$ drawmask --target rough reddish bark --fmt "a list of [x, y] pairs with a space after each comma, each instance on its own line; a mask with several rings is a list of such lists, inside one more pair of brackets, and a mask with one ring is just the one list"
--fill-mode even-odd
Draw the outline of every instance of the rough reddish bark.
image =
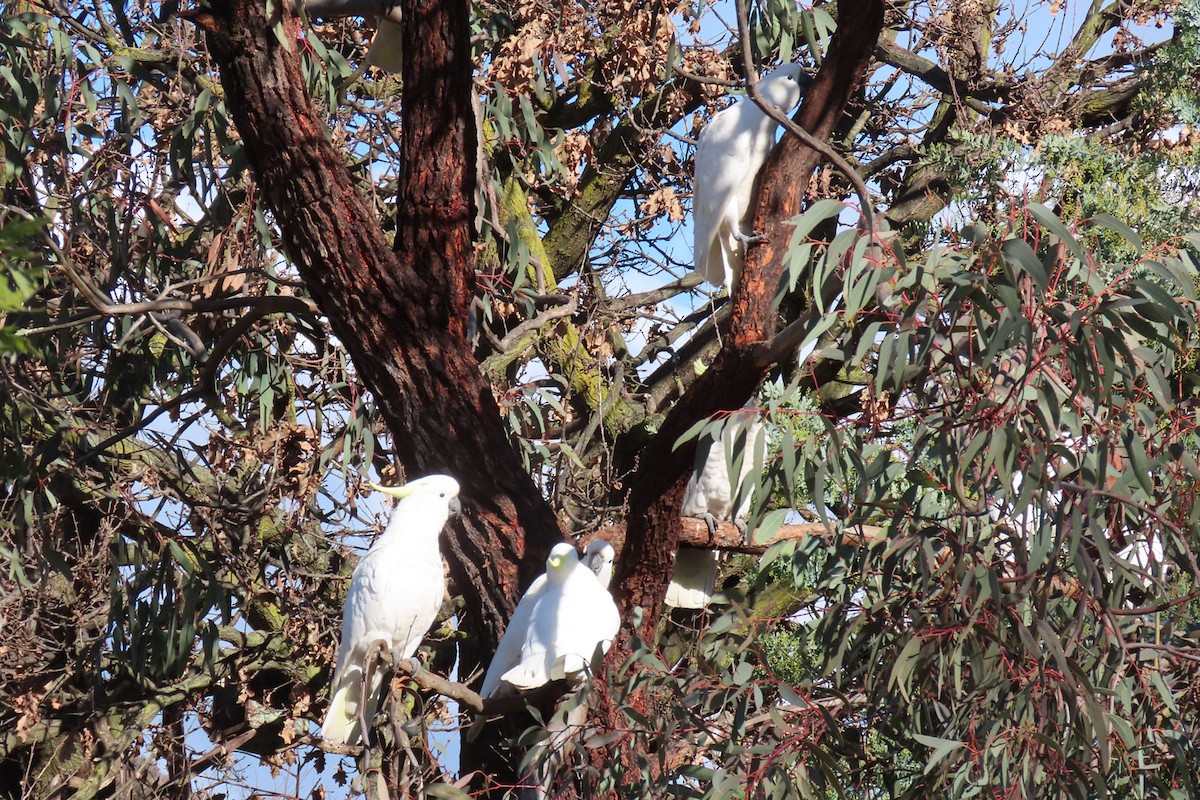
[[402, 141], [405, 168], [400, 179], [395, 253], [388, 247], [372, 208], [359, 195], [345, 166], [348, 157], [331, 146], [325, 124], [306, 93], [288, 3], [276, 3], [292, 47], [283, 47], [259, 0], [223, 0], [199, 21], [207, 28], [210, 49], [219, 66], [230, 109], [256, 177], [280, 227], [288, 253], [375, 399], [395, 439], [397, 455], [410, 476], [443, 471], [457, 478], [463, 488], [464, 512], [447, 535], [445, 549], [456, 585], [467, 589], [467, 623], [475, 636], [467, 645], [478, 654], [492, 653], [522, 589], [540, 570], [546, 552], [560, 536], [553, 514], [523, 470], [507, 438], [496, 403], [464, 336], [475, 271], [471, 229], [475, 147], [467, 0], [407, 0], [403, 5], [406, 33]]
[[[771, 303], [784, 270], [783, 259], [791, 233], [790, 219], [801, 211], [808, 178], [820, 160], [820, 154], [794, 137], [786, 137], [764, 166], [754, 228], [764, 234], [765, 240], [749, 248], [723, 345], [713, 363], [671, 410], [661, 429], [642, 454], [639, 466], [628, 481], [629, 503], [625, 544], [613, 576], [623, 619], [629, 619], [635, 606], [645, 610], [639, 631], [623, 630], [623, 638], [609, 653], [608, 664], [619, 664], [629, 653], [629, 636], [636, 632], [644, 641], [652, 641], [676, 555], [681, 529], [680, 508], [687, 475], [694, 460], [694, 443], [674, 449], [674, 444], [693, 424], [718, 412], [739, 409], [764, 377], [769, 366], [756, 357], [756, 348], [775, 334], [776, 314]], [[820, 140], [827, 140], [842, 114], [854, 88], [863, 79], [883, 25], [883, 0], [843, 0], [838, 7], [839, 19], [850, 23], [839, 26], [824, 62], [796, 115], [800, 125]], [[625, 727], [614, 704], [602, 697], [593, 716], [601, 725], [619, 729]], [[637, 762], [629, 757], [626, 765], [632, 768]], [[635, 707], [646, 698], [633, 697]]]
[[[655, 439], [649, 444], [629, 482], [629, 513], [625, 548], [617, 566], [614, 585], [620, 587], [619, 601], [626, 617], [635, 605], [646, 609], [640, 634], [650, 641], [672, 569], [681, 527], [679, 510], [687, 475], [694, 460], [694, 444], [673, 449], [675, 441], [697, 422], [716, 413], [740, 409], [769, 369], [755, 357], [755, 348], [775, 334], [776, 318], [772, 303], [784, 269], [783, 258], [791, 232], [790, 219], [800, 212], [809, 177], [820, 159], [820, 154], [793, 137], [786, 137], [764, 167], [754, 228], [764, 233], [764, 240], [749, 247], [723, 346], [712, 364], [672, 409]], [[841, 116], [855, 86], [862, 80], [883, 24], [882, 0], [843, 1], [839, 6], [839, 17], [855, 22], [838, 28], [826, 59], [797, 113], [797, 122], [819, 139], [826, 140]]]

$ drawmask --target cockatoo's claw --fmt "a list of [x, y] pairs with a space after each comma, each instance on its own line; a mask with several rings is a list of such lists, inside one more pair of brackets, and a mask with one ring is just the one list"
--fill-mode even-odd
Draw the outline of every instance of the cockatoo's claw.
[[718, 521], [714, 515], [710, 512], [705, 512], [701, 517], [708, 528], [710, 539], [715, 540], [718, 526]]
[[735, 518], [732, 522], [742, 535], [745, 537], [747, 533], [748, 529], [747, 523], [745, 519], [741, 518]]
[[762, 233], [758, 231], [753, 231], [748, 234], [743, 233], [739, 230], [734, 232], [734, 237], [740, 242], [746, 245], [767, 241], [767, 237]]

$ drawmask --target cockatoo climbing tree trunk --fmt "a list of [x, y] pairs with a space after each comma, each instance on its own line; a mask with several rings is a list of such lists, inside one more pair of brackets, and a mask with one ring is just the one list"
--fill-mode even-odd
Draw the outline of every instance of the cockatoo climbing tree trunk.
[[[784, 269], [783, 259], [791, 233], [790, 219], [800, 213], [810, 175], [821, 159], [821, 153], [788, 135], [770, 156], [761, 175], [753, 228], [764, 236], [747, 248], [744, 268], [732, 300], [732, 313], [722, 347], [712, 364], [671, 409], [657, 435], [640, 455], [639, 467], [628, 480], [629, 504], [625, 544], [616, 566], [613, 583], [622, 618], [628, 620], [635, 606], [645, 609], [637, 632], [626, 627], [608, 655], [608, 664], [621, 663], [629, 654], [629, 635], [634, 633], [651, 642], [674, 565], [681, 525], [679, 512], [694, 456], [694, 445], [675, 448], [675, 442], [698, 421], [721, 411], [734, 411], [745, 403], [773, 363], [799, 346], [786, 329], [775, 339], [777, 314], [772, 303]], [[838, 6], [839, 25], [823, 63], [796, 114], [797, 123], [820, 141], [829, 139], [855, 87], [862, 81], [883, 26], [883, 0], [844, 0]], [[628, 727], [611, 698], [598, 697], [593, 706], [593, 721], [616, 731]], [[636, 769], [637, 755], [617, 745], [626, 768]], [[649, 713], [645, 698], [636, 694], [629, 699], [636, 712]], [[603, 759], [617, 756], [612, 750], [603, 750]], [[606, 687], [599, 685], [597, 695], [603, 695]]]
[[281, 230], [289, 254], [336, 336], [344, 343], [394, 437], [397, 454], [410, 474], [446, 473], [462, 485], [463, 513], [442, 539], [454, 582], [474, 588], [463, 621], [473, 632], [463, 663], [487, 662], [523, 589], [540, 570], [553, 543], [561, 539], [556, 521], [508, 443], [499, 412], [465, 336], [475, 268], [472, 241], [476, 140], [471, 101], [472, 71], [468, 0], [404, 0], [404, 25], [402, 155], [395, 251], [389, 248], [374, 212], [360, 195], [345, 165], [347, 157], [332, 146], [325, 122], [310, 100], [300, 65], [296, 20], [286, 3], [272, 4], [272, 20], [260, 0], [220, 0], [191, 18], [205, 29], [251, 167]]

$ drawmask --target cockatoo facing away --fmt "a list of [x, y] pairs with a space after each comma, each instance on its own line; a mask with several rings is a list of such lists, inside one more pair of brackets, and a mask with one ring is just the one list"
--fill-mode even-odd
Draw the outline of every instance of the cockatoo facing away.
[[[718, 521], [731, 520], [744, 532], [752, 498], [751, 489], [762, 472], [765, 448], [763, 425], [757, 414], [748, 410], [731, 416], [722, 430], [719, 442], [710, 440], [699, 475], [693, 474], [686, 487], [681, 512], [682, 516], [703, 518], [714, 533]], [[680, 608], [704, 608], [710, 601], [716, 578], [719, 556], [716, 551], [684, 547], [677, 552], [675, 570], [664, 601], [668, 606]]]
[[508, 625], [486, 674], [480, 692], [483, 697], [494, 696], [504, 684], [519, 690], [527, 690], [580, 673], [587, 669], [598, 644], [606, 651], [619, 630], [620, 620], [616, 606], [608, 592], [589, 568], [581, 563], [574, 547], [566, 542], [553, 546], [547, 561], [547, 572], [534, 581], [520, 601]]
[[399, 74], [402, 68], [402, 26], [398, 7], [391, 10], [388, 16], [379, 17], [377, 29], [367, 54], [367, 62], [373, 66], [390, 73]]
[[597, 539], [585, 546], [582, 563], [596, 575], [597, 579], [604, 588], [608, 589], [612, 576], [615, 557], [615, 550], [609, 542]]
[[[700, 133], [695, 158], [693, 214], [695, 271], [713, 285], [724, 285], [732, 291], [738, 280], [744, 259], [744, 243], [749, 237], [743, 230], [744, 219], [752, 210], [755, 181], [774, 144], [778, 123], [764, 112], [752, 99], [746, 97], [717, 113]], [[764, 98], [788, 114], [797, 107], [805, 90], [811, 81], [798, 64], [784, 64], [763, 77], [758, 85]]]
[[374, 487], [401, 500], [392, 512], [386, 528], [354, 570], [344, 607], [342, 636], [337, 665], [331, 687], [331, 700], [322, 729], [322, 737], [330, 743], [357, 744], [363, 737], [362, 724], [370, 725], [381, 699], [383, 673], [365, 661], [375, 642], [381, 640], [396, 659], [411, 658], [438, 613], [446, 587], [438, 540], [452, 510], [459, 510], [459, 485], [452, 477], [432, 474], [395, 488]]

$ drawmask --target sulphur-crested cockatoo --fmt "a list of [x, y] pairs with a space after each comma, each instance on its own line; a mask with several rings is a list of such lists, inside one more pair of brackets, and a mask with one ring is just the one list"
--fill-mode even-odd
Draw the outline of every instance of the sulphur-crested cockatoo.
[[331, 686], [331, 699], [322, 730], [323, 739], [333, 743], [356, 744], [363, 737], [362, 724], [369, 725], [381, 700], [382, 672], [365, 661], [375, 642], [382, 640], [395, 659], [411, 658], [435, 618], [443, 600], [445, 581], [438, 540], [451, 512], [459, 509], [459, 484], [446, 475], [430, 475], [397, 487], [374, 487], [400, 500], [392, 512], [386, 528], [354, 570], [344, 607], [342, 637], [335, 674]]
[[[778, 123], [764, 112], [752, 99], [746, 97], [714, 115], [699, 135], [695, 158], [693, 217], [695, 271], [713, 285], [724, 285], [732, 291], [738, 280], [744, 258], [744, 242], [751, 237], [742, 230], [745, 218], [753, 213], [755, 181], [774, 144]], [[764, 76], [758, 84], [762, 96], [787, 114], [796, 108], [811, 80], [798, 64], [784, 64]]]
[[574, 546], [560, 542], [553, 547], [547, 560], [546, 573], [534, 581], [520, 601], [501, 640], [484, 679], [480, 694], [485, 697], [493, 696], [505, 685], [520, 690], [527, 690], [580, 673], [587, 669], [598, 645], [606, 651], [618, 632], [620, 621], [617, 608], [608, 592], [588, 567], [581, 563]]
[[[703, 518], [714, 533], [718, 521], [731, 520], [744, 532], [752, 498], [752, 489], [762, 471], [765, 455], [764, 428], [756, 411], [748, 407], [730, 417], [722, 430], [719, 441], [708, 440], [707, 449], [701, 441], [696, 457], [704, 459], [698, 475], [693, 473], [686, 488], [681, 512], [682, 516]], [[719, 554], [712, 550], [681, 547], [677, 553], [675, 569], [664, 600], [668, 606], [680, 608], [704, 608], [710, 601], [717, 573]]]
[[601, 585], [607, 589], [611, 581], [615, 556], [615, 550], [609, 542], [597, 539], [588, 544], [584, 550], [582, 561], [596, 576]]
[[402, 37], [402, 25], [400, 19], [400, 10], [397, 6], [389, 12], [388, 16], [379, 17], [377, 29], [367, 54], [368, 63], [384, 71], [397, 74], [401, 73]]

